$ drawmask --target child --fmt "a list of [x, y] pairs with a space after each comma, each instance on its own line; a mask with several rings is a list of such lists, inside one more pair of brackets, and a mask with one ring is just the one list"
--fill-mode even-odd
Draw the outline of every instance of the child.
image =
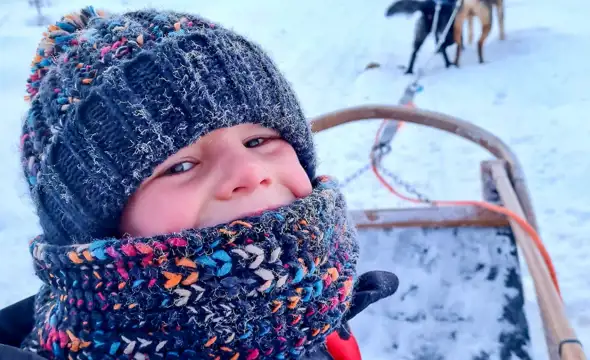
[[36, 271], [44, 284], [35, 299], [32, 331], [21, 344], [22, 349], [50, 359], [255, 359], [325, 358], [325, 339], [365, 306], [396, 291], [397, 279], [392, 273], [376, 273], [365, 279], [351, 308], [358, 250], [355, 229], [348, 219], [344, 198], [331, 178], [314, 176], [316, 163], [312, 134], [290, 85], [258, 46], [231, 31], [192, 15], [148, 10], [109, 16], [90, 7], [63, 18], [45, 34], [34, 60], [28, 88], [31, 104], [22, 132], [22, 160], [43, 232], [30, 245]]

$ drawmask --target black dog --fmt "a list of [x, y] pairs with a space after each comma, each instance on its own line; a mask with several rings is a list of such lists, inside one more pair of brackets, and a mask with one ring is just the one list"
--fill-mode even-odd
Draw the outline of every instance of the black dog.
[[[386, 17], [389, 17], [399, 13], [412, 14], [419, 10], [422, 14], [416, 25], [414, 36], [413, 50], [407, 70], [405, 74], [412, 74], [415, 60], [418, 52], [430, 32], [431, 32], [434, 20], [436, 5], [435, 0], [427, 0], [423, 1], [417, 0], [400, 0], [393, 3], [387, 10]], [[441, 7], [439, 12], [437, 24], [434, 35], [437, 43], [452, 15], [455, 5], [455, 0], [441, 0]], [[452, 24], [439, 50], [443, 58], [447, 68], [453, 65], [449, 60], [446, 52], [446, 48], [454, 44], [453, 31], [453, 26]]]

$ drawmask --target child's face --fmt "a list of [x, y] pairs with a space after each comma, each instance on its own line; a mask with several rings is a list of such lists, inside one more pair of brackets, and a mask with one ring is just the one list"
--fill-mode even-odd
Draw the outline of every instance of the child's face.
[[290, 204], [296, 199], [309, 195], [312, 190], [311, 182], [301, 165], [292, 146], [281, 138], [276, 131], [252, 123], [215, 130], [171, 156], [158, 166], [150, 177], [144, 181], [132, 197], [124, 210], [120, 227], [121, 233], [137, 237], [144, 237], [180, 231], [186, 229], [208, 227], [228, 222], [252, 214]]

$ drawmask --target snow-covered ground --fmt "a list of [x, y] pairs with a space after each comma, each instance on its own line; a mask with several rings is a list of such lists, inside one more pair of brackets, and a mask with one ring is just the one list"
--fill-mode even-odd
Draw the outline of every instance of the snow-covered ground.
[[[544, 240], [556, 266], [568, 314], [583, 344], [590, 344], [590, 280], [587, 262], [590, 255], [590, 194], [584, 185], [590, 176], [590, 124], [585, 118], [590, 104], [588, 86], [590, 75], [590, 27], [586, 26], [590, 5], [586, 0], [506, 0], [506, 41], [498, 41], [497, 21], [483, 51], [487, 64], [478, 65], [474, 45], [467, 46], [460, 69], [445, 69], [439, 57], [431, 61], [422, 83], [426, 89], [415, 100], [419, 107], [455, 115], [492, 131], [512, 147], [523, 164]], [[383, 14], [391, 0], [354, 1], [350, 0], [304, 0], [291, 2], [271, 0], [220, 0], [205, 2], [170, 0], [164, 2], [131, 0], [124, 2], [109, 0], [94, 5], [115, 11], [145, 5], [197, 12], [233, 28], [255, 40], [268, 50], [294, 85], [309, 117], [344, 107], [368, 103], [396, 104], [409, 79], [397, 66], [408, 63], [415, 17], [386, 19]], [[22, 96], [32, 54], [44, 28], [30, 25], [35, 14], [25, 0], [1, 0], [0, 5], [0, 105], [3, 119], [0, 123], [0, 158], [2, 168], [0, 182], [0, 307], [36, 292], [38, 284], [31, 269], [26, 241], [39, 231], [20, 175], [17, 153], [20, 119], [26, 108]], [[408, 126], [401, 130], [385, 165], [434, 199], [480, 199], [479, 161], [490, 156], [474, 145], [445, 133], [417, 126]], [[322, 172], [344, 178], [365, 164], [378, 121], [364, 121], [317, 135]], [[356, 209], [406, 205], [391, 196], [369, 173], [346, 188], [350, 206]], [[537, 358], [544, 357], [543, 340], [530, 276], [523, 267], [527, 307]], [[45, 12], [52, 19], [88, 3], [80, 0], [51, 0], [54, 5]], [[430, 39], [419, 56], [417, 67], [427, 58], [433, 46]], [[365, 65], [372, 60], [381, 63], [381, 68], [363, 72]], [[480, 33], [476, 22], [476, 36]]]

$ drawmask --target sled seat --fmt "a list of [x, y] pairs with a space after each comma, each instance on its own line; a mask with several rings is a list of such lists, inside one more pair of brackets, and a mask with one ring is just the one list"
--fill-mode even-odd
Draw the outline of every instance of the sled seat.
[[494, 213], [473, 207], [445, 207], [438, 208], [375, 210], [355, 211], [351, 213], [358, 230], [361, 244], [360, 273], [373, 270], [388, 270], [397, 274], [400, 280], [399, 289], [394, 295], [371, 306], [352, 321], [351, 325], [365, 359], [382, 359], [385, 353], [388, 359], [441, 360], [531, 359], [529, 353], [530, 337], [524, 309], [524, 300], [520, 268], [515, 241], [507, 219]]

